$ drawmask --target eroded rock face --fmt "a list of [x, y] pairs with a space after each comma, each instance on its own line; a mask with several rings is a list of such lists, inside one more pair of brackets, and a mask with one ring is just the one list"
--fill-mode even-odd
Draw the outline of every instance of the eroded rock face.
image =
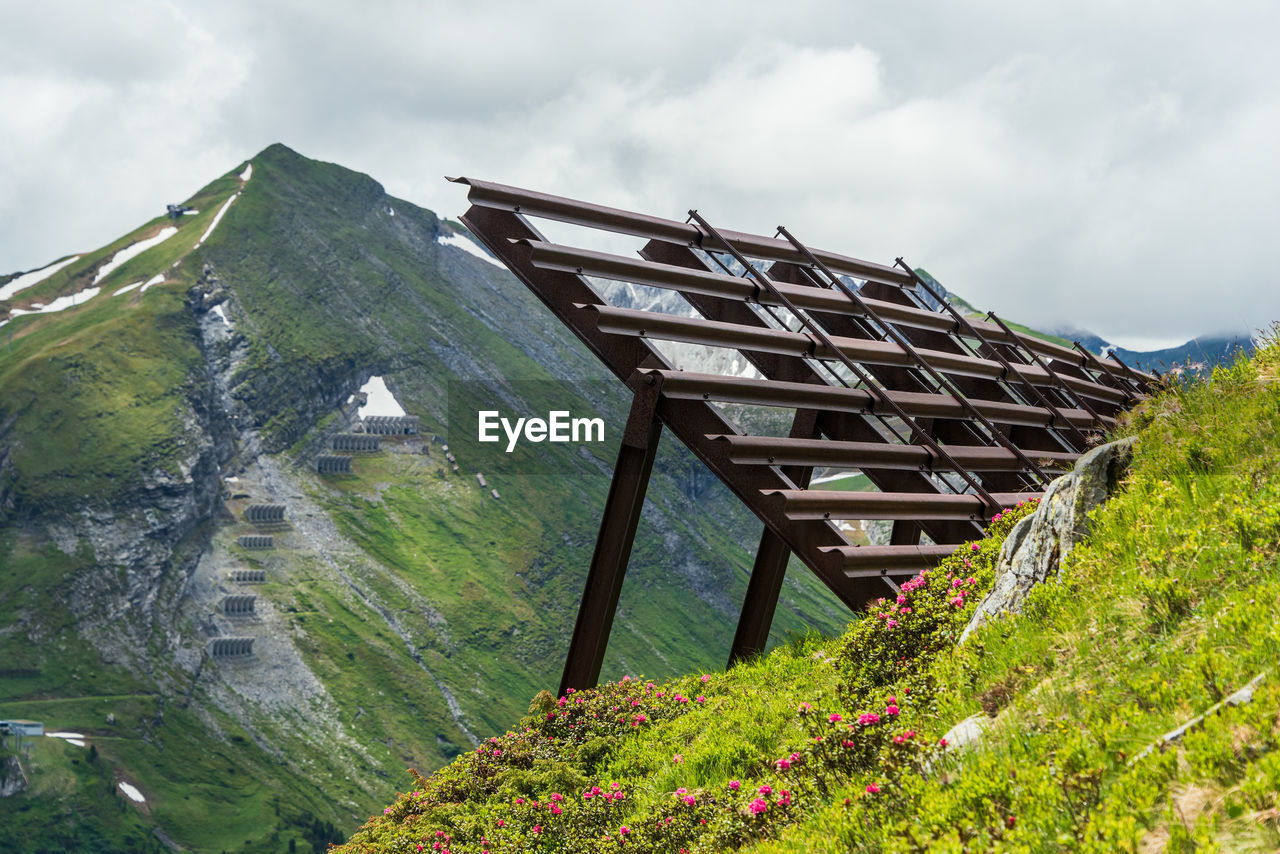
[[27, 780], [17, 757], [13, 756], [0, 757], [0, 797], [8, 797], [27, 789]]
[[1103, 503], [1116, 487], [1132, 456], [1134, 438], [1130, 437], [1094, 449], [1081, 457], [1073, 471], [1053, 481], [1046, 491], [1037, 510], [1019, 522], [1009, 534], [999, 555], [993, 587], [978, 607], [960, 638], [961, 644], [979, 627], [992, 617], [1007, 612], [1019, 613], [1030, 590], [1037, 584], [1056, 574], [1063, 559], [1089, 532], [1089, 512]]

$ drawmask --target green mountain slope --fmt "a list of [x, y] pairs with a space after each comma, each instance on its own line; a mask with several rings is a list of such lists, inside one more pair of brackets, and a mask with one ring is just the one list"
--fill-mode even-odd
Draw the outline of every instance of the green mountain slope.
[[[461, 229], [385, 192], [369, 177], [274, 146], [206, 186], [188, 202], [199, 214], [150, 223], [10, 299], [0, 358], [0, 718], [30, 718], [86, 736], [94, 752], [46, 739], [30, 755], [28, 789], [0, 800], [0, 850], [142, 850], [164, 837], [190, 850], [282, 851], [340, 840], [392, 795], [403, 768], [434, 769], [520, 716], [534, 693], [557, 682], [617, 445], [548, 448], [542, 474], [523, 474], [494, 457], [446, 459], [450, 412], [492, 406], [532, 415], [584, 397], [614, 426], [626, 415], [624, 392], [507, 272], [455, 246]], [[682, 450], [663, 443], [604, 672], [667, 675], [724, 664], [759, 527]], [[418, 436], [387, 438], [382, 452], [356, 456], [351, 475], [317, 476], [314, 457], [354, 424], [358, 388], [379, 375], [423, 427]], [[773, 637], [842, 625], [841, 608], [806, 572], [791, 572]], [[213, 659], [208, 644], [217, 637], [254, 637], [254, 656], [241, 662]], [[243, 520], [250, 503], [286, 504], [286, 522], [262, 529]], [[257, 595], [253, 617], [229, 617], [222, 602], [227, 595]], [[251, 552], [237, 543], [246, 534], [271, 534], [276, 548]], [[55, 313], [13, 314], [72, 295], [77, 304]], [[266, 583], [247, 587], [232, 580], [237, 569], [265, 569]], [[104, 272], [121, 250], [163, 238]], [[145, 803], [125, 800], [120, 781], [140, 789]]]
[[[1217, 370], [1209, 382], [1175, 387], [1146, 404], [1122, 428], [1138, 437], [1134, 460], [1117, 493], [1095, 514], [1092, 535], [1072, 552], [1056, 581], [1036, 588], [1022, 614], [990, 622], [960, 648], [953, 642], [991, 581], [994, 557], [1021, 510], [991, 526], [988, 538], [960, 551], [900, 599], [851, 624], [843, 640], [804, 640], [725, 674], [660, 682], [624, 681], [560, 699], [542, 696], [522, 724], [429, 778], [406, 779], [404, 793], [340, 849], [351, 854], [436, 848], [454, 852], [747, 850], [763, 852], [914, 851], [1273, 851], [1280, 847], [1280, 555], [1280, 345], [1273, 341], [1255, 356]], [[968, 743], [947, 744], [942, 737], [966, 718], [978, 722]]]

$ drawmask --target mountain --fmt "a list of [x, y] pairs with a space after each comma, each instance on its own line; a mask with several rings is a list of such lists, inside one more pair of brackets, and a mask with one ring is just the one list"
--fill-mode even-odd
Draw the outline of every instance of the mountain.
[[1140, 369], [1178, 375], [1188, 371], [1195, 373], [1205, 373], [1215, 366], [1232, 363], [1240, 352], [1246, 355], [1254, 353], [1255, 345], [1249, 334], [1230, 336], [1205, 336], [1196, 338], [1179, 346], [1151, 351], [1136, 351], [1116, 346], [1091, 333], [1065, 331], [1061, 334], [1077, 339], [1094, 353], [1114, 353], [1127, 364]]
[[[432, 770], [519, 718], [534, 695], [557, 680], [609, 482], [618, 436], [598, 445], [543, 445], [536, 460], [462, 442], [456, 416], [486, 408], [532, 416], [563, 406], [622, 424], [627, 392], [459, 225], [387, 194], [374, 179], [274, 145], [200, 189], [171, 215], [160, 215], [112, 243], [0, 281], [0, 720], [31, 718], [71, 737], [12, 742], [26, 782], [0, 803], [0, 850], [306, 850], [341, 840], [394, 793], [404, 767]], [[678, 443], [665, 441], [658, 457], [603, 675], [645, 674], [657, 677], [724, 665], [760, 526]], [[316, 460], [368, 405], [396, 405], [421, 420], [420, 434], [383, 438], [381, 452], [354, 455], [351, 474], [320, 475]], [[841, 627], [843, 609], [806, 571], [790, 572], [772, 637]], [[252, 657], [226, 659], [214, 640], [252, 638]], [[253, 505], [284, 506], [283, 522], [249, 523]], [[246, 549], [241, 536], [272, 536], [269, 550]]]

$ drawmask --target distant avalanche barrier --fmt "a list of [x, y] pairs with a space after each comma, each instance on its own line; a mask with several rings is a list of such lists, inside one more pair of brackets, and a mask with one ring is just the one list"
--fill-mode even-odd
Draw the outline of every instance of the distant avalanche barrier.
[[334, 435], [331, 439], [331, 449], [337, 451], [364, 452], [375, 452], [380, 450], [381, 440], [380, 435], [367, 433], [346, 433]]
[[418, 416], [406, 416], [368, 416], [363, 419], [363, 423], [366, 433], [380, 435], [417, 435], [420, 427]]
[[207, 646], [207, 650], [210, 656], [216, 659], [227, 659], [246, 658], [253, 655], [253, 645], [256, 638], [246, 637], [225, 637], [212, 639]]
[[256, 504], [247, 506], [244, 516], [245, 521], [252, 523], [276, 523], [284, 521], [285, 505], [279, 504]]
[[348, 456], [328, 455], [321, 455], [316, 458], [316, 464], [317, 472], [321, 474], [329, 474], [342, 473], [347, 474], [352, 473], [352, 457]]

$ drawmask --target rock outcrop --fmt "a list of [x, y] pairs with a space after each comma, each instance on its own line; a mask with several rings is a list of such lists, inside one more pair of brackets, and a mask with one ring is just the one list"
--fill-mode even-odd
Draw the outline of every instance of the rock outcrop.
[[8, 797], [16, 794], [26, 789], [28, 784], [27, 780], [17, 756], [10, 755], [0, 758], [0, 797]]
[[998, 614], [1020, 611], [1032, 587], [1057, 573], [1061, 562], [1089, 532], [1089, 512], [1104, 503], [1116, 487], [1132, 456], [1133, 438], [1126, 438], [1094, 449], [1081, 457], [1073, 471], [1053, 481], [1046, 491], [1037, 510], [1019, 522], [1008, 535], [999, 555], [993, 587], [981, 603], [961, 635], [961, 644], [979, 627]]

